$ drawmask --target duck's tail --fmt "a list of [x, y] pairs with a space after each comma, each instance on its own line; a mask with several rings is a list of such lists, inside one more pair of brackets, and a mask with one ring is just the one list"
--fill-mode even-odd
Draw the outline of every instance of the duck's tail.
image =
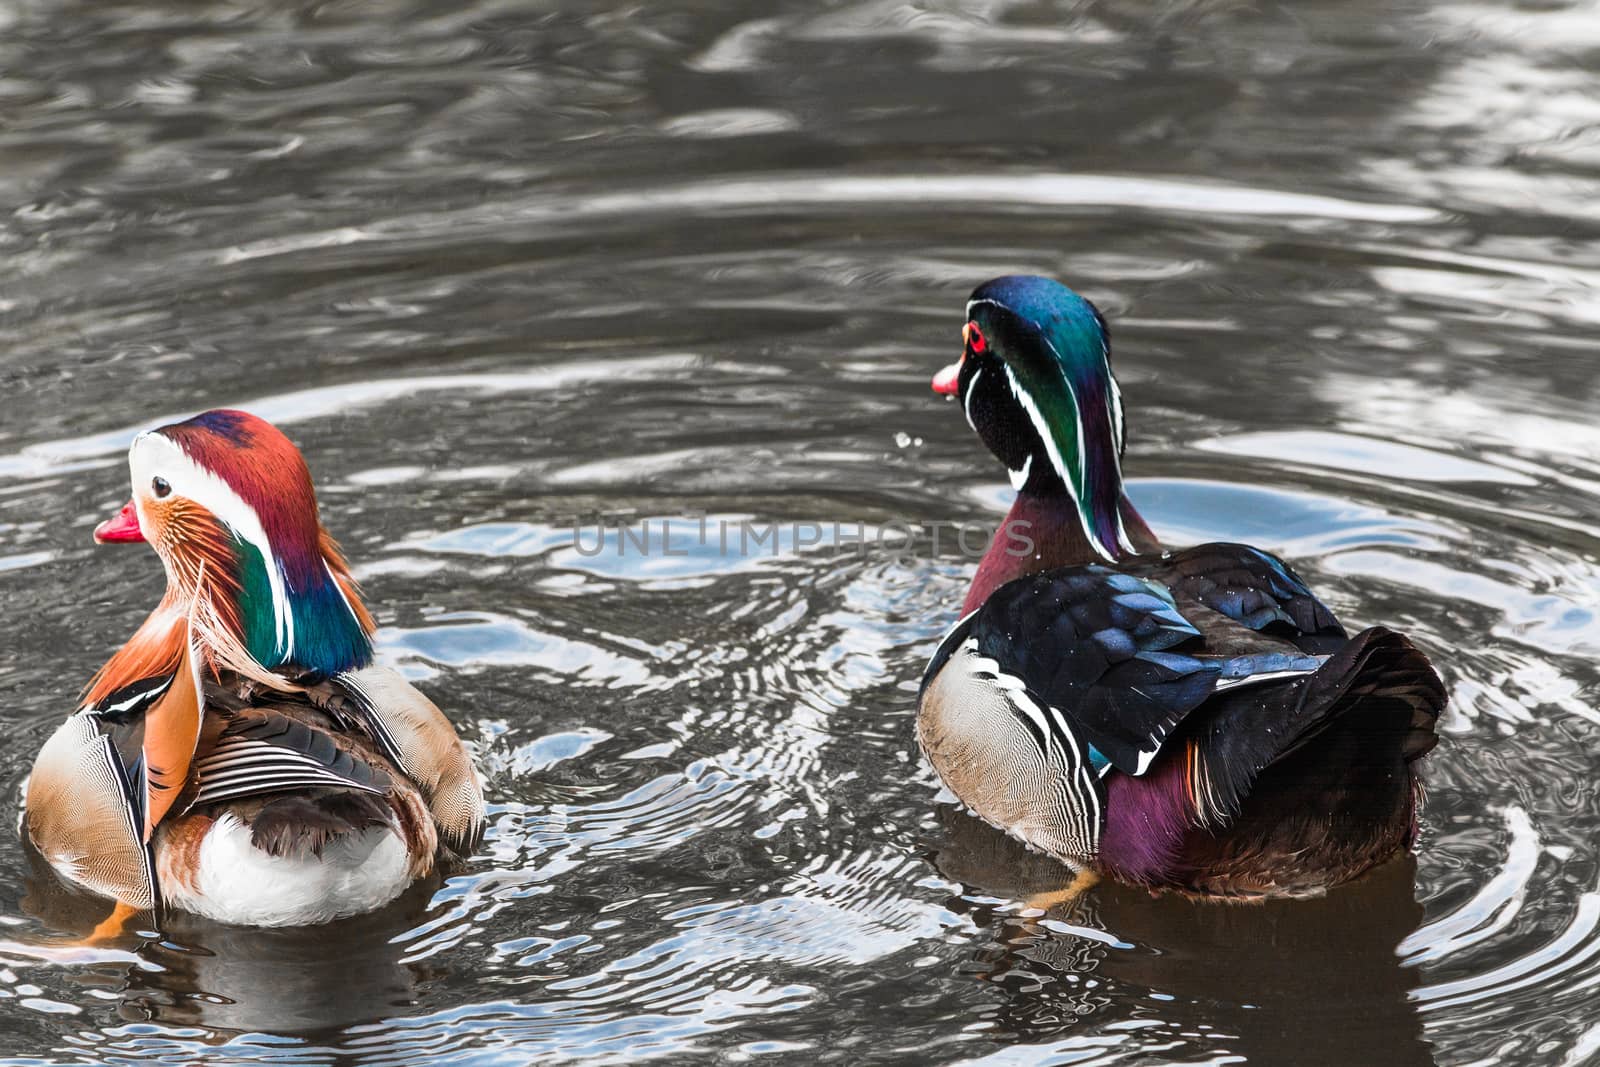
[[1307, 761], [1320, 769], [1305, 782], [1311, 804], [1311, 789], [1338, 792], [1355, 787], [1348, 779], [1395, 772], [1428, 752], [1436, 742], [1435, 723], [1446, 701], [1445, 688], [1425, 656], [1403, 635], [1383, 627], [1373, 627], [1351, 638], [1312, 675], [1268, 695], [1246, 689], [1222, 695], [1193, 738], [1193, 782], [1190, 787], [1203, 820], [1215, 824], [1235, 816], [1262, 773], [1310, 748], [1322, 755]]
[[1438, 741], [1434, 727], [1447, 699], [1444, 686], [1428, 660], [1404, 635], [1380, 626], [1360, 632], [1311, 677], [1302, 706], [1307, 729], [1282, 755], [1287, 756], [1316, 737], [1320, 730], [1352, 713], [1372, 715], [1378, 737], [1397, 736], [1400, 756], [1408, 764], [1430, 751]]
[[[1316, 891], [1354, 876], [1413, 842], [1419, 781], [1413, 764], [1436, 744], [1435, 723], [1446, 702], [1445, 688], [1427, 659], [1404, 635], [1376, 626], [1353, 637], [1312, 674], [1287, 685], [1234, 689], [1209, 701], [1172, 758], [1144, 778], [1114, 782], [1140, 810], [1171, 809], [1159, 835], [1160, 881], [1175, 877], [1202, 892], [1250, 895]], [[1120, 797], [1110, 797], [1108, 819], [1114, 820]], [[1150, 870], [1151, 854], [1140, 865]]]

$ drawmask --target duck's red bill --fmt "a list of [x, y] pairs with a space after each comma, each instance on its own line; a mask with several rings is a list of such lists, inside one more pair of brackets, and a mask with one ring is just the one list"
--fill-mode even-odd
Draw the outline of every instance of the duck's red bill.
[[140, 529], [138, 517], [134, 502], [130, 500], [115, 516], [103, 522], [96, 527], [93, 533], [94, 540], [98, 543], [129, 542], [141, 542], [145, 540]]
[[942, 369], [934, 376], [931, 385], [934, 392], [941, 395], [954, 396], [958, 394], [961, 363], [958, 361]]

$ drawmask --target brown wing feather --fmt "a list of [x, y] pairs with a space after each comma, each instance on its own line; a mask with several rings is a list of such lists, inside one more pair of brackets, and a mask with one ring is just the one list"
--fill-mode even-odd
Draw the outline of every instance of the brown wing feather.
[[50, 865], [71, 881], [92, 892], [144, 910], [156, 907], [157, 896], [150, 858], [108, 736], [102, 734], [93, 716], [78, 714], [66, 720], [43, 746], [34, 764], [27, 788], [25, 823], [29, 837]]
[[315, 697], [325, 700], [377, 736], [389, 756], [420, 789], [444, 841], [459, 853], [469, 850], [481, 837], [485, 815], [481, 782], [467, 750], [449, 720], [431, 701], [394, 671], [381, 667], [371, 667], [342, 674], [327, 684], [348, 694], [355, 706], [324, 687]]

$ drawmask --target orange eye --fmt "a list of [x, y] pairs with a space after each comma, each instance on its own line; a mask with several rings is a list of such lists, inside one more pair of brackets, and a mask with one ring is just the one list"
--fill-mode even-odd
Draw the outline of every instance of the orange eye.
[[970, 320], [965, 326], [963, 330], [964, 341], [974, 354], [983, 354], [987, 347], [986, 341], [977, 323]]

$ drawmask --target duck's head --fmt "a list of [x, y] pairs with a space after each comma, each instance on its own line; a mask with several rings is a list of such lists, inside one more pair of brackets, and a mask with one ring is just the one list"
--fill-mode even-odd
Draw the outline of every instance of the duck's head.
[[279, 430], [258, 417], [236, 410], [215, 410], [138, 435], [129, 451], [134, 499], [93, 532], [97, 542], [148, 542], [160, 556], [168, 576], [167, 602], [186, 612], [198, 600], [209, 607], [229, 642], [265, 668], [297, 667], [331, 674], [370, 663], [372, 624], [337, 545], [322, 526], [309, 470], [299, 451]]
[[1133, 551], [1121, 517], [1122, 483], [1120, 465], [1124, 436], [1121, 397], [1109, 364], [1109, 333], [1104, 318], [1090, 302], [1056, 281], [1038, 276], [1017, 275], [997, 278], [976, 288], [968, 301], [962, 357], [934, 376], [933, 391], [959, 400], [974, 431], [1008, 469], [1013, 486], [1024, 493], [1071, 496], [1089, 544], [1105, 559]]

